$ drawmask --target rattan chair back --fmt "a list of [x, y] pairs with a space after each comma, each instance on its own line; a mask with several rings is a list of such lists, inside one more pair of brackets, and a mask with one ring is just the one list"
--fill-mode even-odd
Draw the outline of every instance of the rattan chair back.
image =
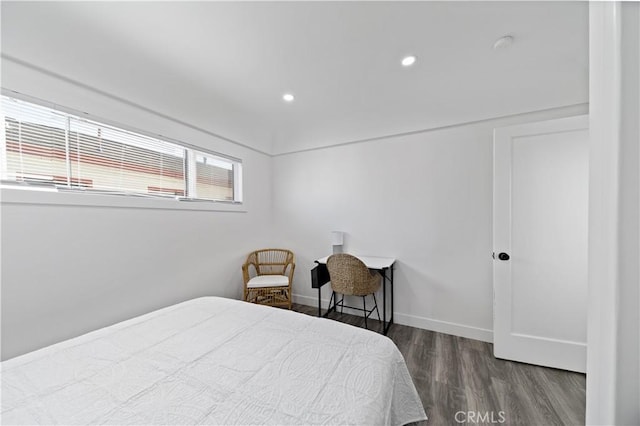
[[332, 290], [337, 293], [345, 295], [365, 296], [376, 292], [379, 288], [381, 283], [380, 276], [376, 271], [372, 273], [362, 261], [356, 257], [345, 253], [331, 255], [327, 261], [327, 268], [329, 272]]
[[261, 249], [250, 253], [245, 263], [248, 264], [252, 264], [256, 269], [257, 275], [286, 275], [286, 268], [294, 263], [294, 255], [292, 251], [285, 249]]
[[[244, 286], [244, 300], [247, 301], [275, 306], [285, 306], [291, 309], [292, 303], [291, 295], [293, 275], [295, 268], [295, 261], [294, 254], [291, 250], [270, 248], [257, 250], [250, 253], [242, 267]], [[288, 286], [249, 288], [247, 286], [252, 277], [263, 275], [282, 275], [288, 277]]]

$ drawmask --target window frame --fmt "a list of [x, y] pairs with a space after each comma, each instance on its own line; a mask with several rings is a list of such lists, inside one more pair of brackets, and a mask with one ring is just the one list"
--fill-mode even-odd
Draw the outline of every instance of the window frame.
[[[2, 97], [28, 103], [82, 120], [87, 120], [97, 124], [175, 145], [186, 151], [185, 160], [184, 195], [167, 195], [161, 187], [147, 193], [83, 188], [82, 185], [60, 185], [57, 175], [53, 182], [39, 183], [20, 182], [19, 180], [3, 179], [7, 170], [6, 135], [2, 135], [0, 146], [2, 176], [0, 182], [2, 203], [104, 206], [109, 207], [155, 208], [173, 210], [245, 211], [243, 205], [243, 163], [241, 159], [161, 135], [145, 131], [61, 106], [2, 88]], [[195, 184], [196, 168], [191, 169], [186, 159], [199, 153], [229, 164], [233, 173], [232, 200], [194, 197], [195, 192], [190, 190], [191, 182]], [[5, 121], [5, 110], [1, 107], [3, 126]], [[67, 183], [74, 180], [74, 176], [68, 176]]]

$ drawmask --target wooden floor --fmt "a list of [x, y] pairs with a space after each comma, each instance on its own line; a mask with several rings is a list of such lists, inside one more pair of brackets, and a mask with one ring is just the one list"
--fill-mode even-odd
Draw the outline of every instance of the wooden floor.
[[[395, 324], [390, 327], [388, 335], [396, 344], [404, 357], [429, 419], [425, 425], [490, 424], [521, 425], [583, 425], [585, 421], [585, 375], [494, 358], [492, 344], [465, 338]], [[330, 318], [364, 328], [363, 317], [331, 312]], [[317, 308], [294, 303], [293, 310], [310, 315], [317, 315]], [[380, 329], [379, 321], [368, 320], [369, 329]]]

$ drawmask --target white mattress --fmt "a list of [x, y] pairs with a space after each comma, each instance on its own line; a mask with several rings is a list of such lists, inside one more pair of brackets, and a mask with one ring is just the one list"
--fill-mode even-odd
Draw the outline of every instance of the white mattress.
[[3, 362], [1, 371], [2, 389], [1, 424], [355, 424], [359, 425], [400, 424], [426, 419], [425, 413], [402, 356], [391, 340], [376, 333], [329, 320], [223, 298], [207, 297], [192, 300], [163, 309]]

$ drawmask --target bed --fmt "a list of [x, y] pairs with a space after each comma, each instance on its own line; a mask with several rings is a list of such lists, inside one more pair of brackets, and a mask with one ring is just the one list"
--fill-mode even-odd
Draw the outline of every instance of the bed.
[[402, 356], [391, 340], [379, 334], [330, 320], [317, 318], [285, 310], [216, 297], [205, 297], [184, 302], [2, 362], [2, 424], [317, 424], [398, 425], [426, 419], [425, 413]]

